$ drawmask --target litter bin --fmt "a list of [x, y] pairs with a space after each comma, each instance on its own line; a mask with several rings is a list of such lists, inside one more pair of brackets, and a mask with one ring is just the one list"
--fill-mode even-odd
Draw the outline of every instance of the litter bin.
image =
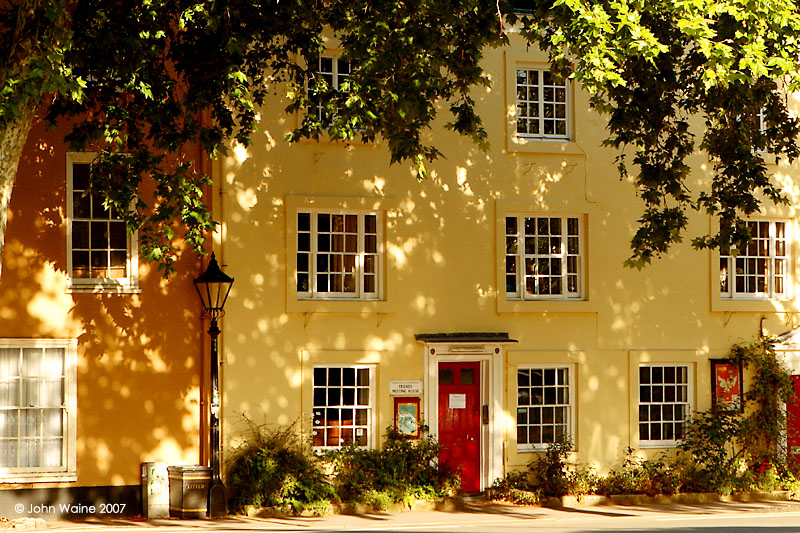
[[142, 500], [142, 514], [146, 519], [159, 518], [165, 518], [169, 517], [169, 486], [167, 464], [163, 462], [146, 462], [142, 463], [141, 478]]
[[169, 515], [181, 518], [205, 518], [207, 515], [208, 493], [211, 469], [205, 466], [193, 465], [185, 465], [168, 467], [169, 485]]

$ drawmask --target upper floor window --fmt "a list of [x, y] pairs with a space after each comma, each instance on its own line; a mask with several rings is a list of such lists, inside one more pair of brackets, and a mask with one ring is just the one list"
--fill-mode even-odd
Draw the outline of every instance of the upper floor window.
[[319, 62], [317, 76], [318, 80], [324, 81], [324, 86], [315, 87], [314, 83], [310, 84], [309, 91], [311, 94], [311, 99], [317, 110], [317, 115], [321, 120], [329, 116], [330, 110], [326, 110], [326, 105], [328, 101], [325, 95], [329, 95], [339, 91], [345, 81], [350, 75], [350, 62], [337, 57], [321, 56]]
[[382, 215], [377, 212], [341, 211], [326, 211], [310, 210], [297, 212], [297, 258], [296, 288], [299, 299], [353, 299], [376, 300], [381, 298], [383, 249], [382, 240]]
[[526, 137], [552, 139], [567, 139], [569, 135], [568, 127], [569, 113], [568, 85], [566, 80], [560, 81], [548, 70], [531, 68], [516, 68], [516, 131], [519, 136]]
[[736, 254], [721, 254], [719, 268], [721, 298], [759, 299], [787, 299], [789, 287], [789, 261], [790, 239], [788, 223], [781, 221], [747, 221], [750, 232], [751, 240], [747, 246]]
[[561, 442], [565, 439], [572, 439], [572, 401], [571, 368], [567, 365], [562, 366], [543, 366], [521, 367], [517, 370], [517, 446], [519, 450], [532, 450], [542, 448], [551, 443]]
[[639, 437], [641, 444], [652, 446], [673, 446], [684, 437], [685, 424], [690, 414], [691, 373], [688, 365], [671, 364], [665, 365], [649, 364], [639, 366]]
[[0, 341], [0, 478], [59, 478], [75, 474], [75, 350], [75, 341], [4, 339]]
[[112, 209], [106, 207], [101, 197], [90, 192], [90, 171], [93, 154], [71, 154], [68, 159], [67, 180], [67, 229], [68, 269], [71, 290], [104, 291], [129, 290], [138, 288], [136, 250], [136, 235], [128, 233], [125, 221]]
[[506, 294], [509, 299], [562, 299], [582, 297], [582, 274], [583, 242], [581, 218], [570, 216], [555, 217], [551, 216], [533, 216], [520, 215], [505, 217], [505, 268]]
[[374, 370], [374, 366], [366, 365], [348, 365], [344, 366], [316, 366], [313, 370], [313, 447], [340, 447], [350, 445], [371, 446], [373, 441]]

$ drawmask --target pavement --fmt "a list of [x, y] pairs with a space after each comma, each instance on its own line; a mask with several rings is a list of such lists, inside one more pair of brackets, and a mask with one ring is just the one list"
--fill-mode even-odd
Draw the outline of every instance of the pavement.
[[[503, 531], [532, 529], [554, 531], [648, 531], [659, 522], [687, 519], [689, 524], [692, 520], [724, 519], [743, 524], [745, 518], [759, 524], [769, 523], [767, 519], [798, 525], [786, 531], [800, 531], [800, 501], [763, 500], [754, 502], [719, 502], [686, 504], [612, 505], [549, 508], [534, 506], [516, 506], [477, 501], [465, 503], [461, 508], [442, 511], [433, 510], [360, 514], [356, 515], [336, 514], [320, 517], [299, 517], [263, 518], [239, 516], [217, 519], [127, 519], [110, 517], [52, 521], [46, 523], [47, 530], [70, 532], [126, 531], [130, 533], [163, 531], [176, 533], [228, 531], [232, 532], [355, 531], [397, 532], [442, 531]], [[681, 529], [689, 532], [701, 529]]]

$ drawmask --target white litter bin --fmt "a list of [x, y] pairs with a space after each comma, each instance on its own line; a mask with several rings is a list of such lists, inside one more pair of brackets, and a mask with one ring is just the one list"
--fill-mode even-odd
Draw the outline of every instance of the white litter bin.
[[142, 514], [146, 519], [161, 518], [169, 518], [169, 484], [167, 464], [163, 462], [146, 462], [142, 464]]

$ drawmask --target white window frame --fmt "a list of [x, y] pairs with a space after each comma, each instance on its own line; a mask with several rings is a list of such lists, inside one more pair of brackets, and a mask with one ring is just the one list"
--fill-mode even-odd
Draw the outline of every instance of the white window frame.
[[[343, 59], [337, 54], [324, 54], [319, 57], [317, 67], [316, 76], [331, 76], [331, 82], [329, 85], [330, 90], [338, 91], [342, 82], [351, 76], [352, 62]], [[316, 111], [317, 117], [322, 121], [324, 117], [324, 108], [326, 102], [322, 99], [322, 95], [316, 95], [319, 101], [311, 104], [312, 108], [316, 106]], [[323, 60], [331, 60], [331, 71], [323, 71]], [[347, 64], [347, 72], [343, 74], [341, 64]], [[308, 92], [313, 91], [309, 85]]]
[[757, 113], [756, 118], [759, 133], [765, 133], [767, 129], [765, 112], [765, 108], [761, 107]]
[[[561, 425], [565, 426], [565, 436], [575, 445], [574, 419], [575, 403], [575, 364], [528, 364], [517, 366], [515, 424], [516, 432], [514, 437], [517, 443], [517, 452], [536, 452], [546, 450], [550, 442], [524, 443], [519, 443], [520, 409], [527, 409], [526, 417], [528, 421], [523, 425], [529, 428], [535, 426], [542, 427], [546, 425]], [[520, 388], [534, 389], [534, 385], [525, 386], [519, 384], [519, 371], [527, 371], [539, 370], [546, 371], [555, 369], [556, 383], [551, 386], [557, 388], [561, 385], [557, 382], [558, 370], [566, 370], [567, 374], [566, 386], [567, 394], [567, 403], [544, 403], [534, 404], [531, 397], [528, 405], [520, 405]], [[533, 424], [530, 418], [531, 410], [539, 406], [543, 408], [556, 407], [566, 407], [566, 422], [562, 424], [550, 423], [545, 424], [542, 417], [539, 423]], [[542, 389], [549, 388], [543, 384]]]
[[[743, 252], [735, 256], [720, 254], [719, 270], [720, 288], [720, 297], [729, 300], [791, 300], [792, 274], [793, 269], [791, 259], [793, 242], [792, 225], [788, 220], [772, 219], [749, 220], [748, 224], [757, 224], [768, 223], [767, 250], [767, 255], [746, 255], [753, 251], [758, 254], [759, 241], [754, 234], [750, 236], [755, 238]], [[760, 261], [765, 261], [766, 291], [750, 291], [746, 290], [747, 279], [750, 267]], [[741, 292], [737, 290], [737, 269], [740, 262], [744, 265], [745, 272], [744, 277], [745, 291]], [[783, 255], [777, 255], [777, 244], [780, 240], [777, 235], [777, 224], [783, 224], [784, 231], [783, 244], [784, 251]], [[783, 292], [776, 291], [776, 279], [783, 277]], [[776, 264], [777, 259], [783, 262], [783, 272], [778, 274]]]
[[[542, 140], [561, 141], [567, 141], [571, 139], [572, 102], [570, 94], [570, 80], [566, 79], [559, 83], [544, 84], [544, 75], [549, 74], [553, 76], [549, 69], [523, 65], [517, 65], [514, 72], [515, 102], [515, 125], [514, 130], [517, 136], [521, 138]], [[520, 123], [522, 121], [534, 121], [538, 123], [539, 133], [520, 132]], [[564, 105], [564, 117], [555, 117], [556, 106]], [[544, 133], [547, 120], [552, 120], [554, 127], [552, 133]], [[536, 72], [538, 82], [534, 84], [529, 84], [530, 72]], [[536, 115], [529, 112], [523, 114], [523, 109], [529, 108], [533, 102], [536, 107]], [[547, 89], [552, 89], [554, 94], [552, 99], [545, 101], [545, 93]], [[556, 124], [562, 121], [564, 125], [564, 133], [556, 133]], [[553, 117], [545, 117], [547, 106], [553, 106]], [[525, 84], [520, 84], [520, 75], [522, 71], [526, 72], [526, 80]], [[555, 95], [559, 90], [563, 90], [564, 97], [562, 102]], [[530, 91], [536, 90], [535, 99], [531, 98]], [[520, 96], [522, 91], [526, 93], [524, 100]], [[526, 126], [526, 130], [530, 129]]]
[[[365, 448], [375, 449], [375, 422], [376, 400], [376, 364], [319, 364], [312, 366], [311, 391], [312, 445], [318, 428], [325, 429], [331, 426], [317, 426], [314, 419], [315, 415], [314, 411], [319, 407], [315, 405], [314, 394], [315, 389], [329, 389], [329, 385], [319, 385], [314, 382], [314, 374], [317, 369], [323, 369], [328, 370], [332, 368], [345, 369], [353, 369], [356, 373], [356, 384], [351, 387], [356, 389], [354, 399], [355, 403], [345, 405], [344, 403], [334, 406], [319, 406], [322, 409], [332, 408], [341, 410], [351, 408], [356, 409], [358, 405], [357, 384], [357, 378], [358, 370], [367, 369], [369, 378], [369, 402], [367, 408], [367, 424], [356, 424], [354, 415], [353, 426], [345, 426], [351, 428], [354, 432], [361, 428], [366, 429], [367, 433]], [[313, 450], [339, 449], [345, 445], [340, 442], [337, 446], [320, 445], [313, 445]], [[342, 380], [341, 384], [334, 387], [341, 389], [346, 387]], [[346, 427], [339, 424], [339, 428]]]
[[[295, 214], [296, 230], [294, 252], [297, 259], [294, 280], [298, 300], [329, 300], [348, 301], [352, 300], [377, 301], [382, 299], [384, 278], [383, 271], [384, 254], [383, 227], [384, 217], [382, 211], [314, 208], [316, 209], [300, 208]], [[318, 259], [321, 254], [333, 255], [329, 252], [319, 250], [319, 215], [354, 215], [358, 216], [357, 229], [357, 249], [355, 255], [355, 291], [326, 291], [318, 289]], [[366, 252], [366, 216], [375, 216], [376, 253]], [[373, 272], [365, 272], [366, 262], [369, 255], [375, 257], [375, 278], [374, 291], [368, 292], [365, 288], [365, 277], [373, 275]], [[301, 290], [299, 276], [307, 272], [300, 269], [299, 255], [303, 253], [308, 253], [308, 290]], [[310, 214], [310, 231], [301, 230], [299, 219], [300, 214]], [[310, 251], [300, 250], [301, 234], [309, 233]]]
[[[58, 467], [0, 467], [0, 481], [19, 483], [28, 482], [44, 482], [77, 481], [76, 461], [77, 409], [77, 339], [0, 339], [0, 348], [37, 349], [55, 348], [64, 350], [64, 364], [63, 368], [64, 386], [64, 403], [62, 465]], [[0, 383], [6, 383], [7, 376], [0, 376]]]
[[[507, 213], [503, 220], [505, 235], [503, 264], [506, 299], [515, 301], [530, 300], [582, 300], [584, 292], [585, 235], [584, 226], [584, 216], [575, 214], [561, 215], [542, 213]], [[539, 254], [538, 249], [532, 254], [525, 253], [525, 219], [559, 219], [561, 224], [561, 243], [559, 251]], [[561, 259], [561, 271], [559, 275], [561, 287], [561, 292], [557, 294], [529, 294], [526, 290], [526, 258], [535, 261], [539, 259], [548, 261], [555, 259]], [[568, 239], [576, 235], [568, 235], [569, 219], [577, 219], [578, 253], [570, 253]], [[569, 276], [577, 276], [576, 292], [568, 292]], [[509, 233], [508, 226], [508, 218], [516, 218], [516, 233]], [[575, 257], [576, 273], [569, 272], [569, 257]], [[515, 291], [509, 291], [511, 275], [515, 277]], [[515, 272], [510, 272], [511, 267], [509, 263], [510, 258], [515, 258]], [[515, 251], [510, 251], [513, 239], [517, 239]], [[534, 274], [534, 283], [538, 283], [540, 274]], [[547, 278], [554, 277], [548, 273]]]
[[67, 258], [68, 288], [69, 292], [114, 293], [139, 293], [138, 264], [138, 232], [127, 233], [127, 257], [126, 262], [127, 276], [123, 278], [96, 277], [92, 278], [79, 278], [73, 276], [73, 226], [74, 219], [73, 190], [73, 165], [78, 164], [91, 164], [97, 156], [94, 152], [67, 153], [67, 188], [66, 209]]
[[[650, 420], [652, 408], [648, 414], [648, 420], [642, 420], [642, 409], [654, 406], [675, 406], [679, 405], [684, 407], [683, 424], [691, 418], [693, 407], [693, 365], [686, 363], [643, 363], [637, 369], [637, 403], [636, 422], [640, 448], [670, 448], [677, 447], [682, 439], [678, 438], [666, 439], [643, 439], [641, 424], [656, 423], [661, 424], [662, 437], [663, 435], [664, 422], [674, 423], [678, 420], [665, 421], [662, 416], [663, 408], [658, 416], [661, 420]], [[643, 368], [657, 368], [662, 368], [662, 376], [665, 369], [670, 368], [682, 368], [686, 376], [686, 383], [678, 383], [676, 378], [675, 386], [684, 386], [686, 392], [685, 401], [679, 401], [677, 395], [675, 401], [666, 401], [662, 391], [662, 401], [652, 401], [653, 383], [642, 383], [641, 372]], [[643, 401], [642, 395], [642, 386], [650, 387], [651, 401]], [[672, 385], [665, 383], [663, 377], [661, 387]], [[652, 369], [650, 373], [652, 377]], [[676, 395], [678, 390], [676, 387]]]

